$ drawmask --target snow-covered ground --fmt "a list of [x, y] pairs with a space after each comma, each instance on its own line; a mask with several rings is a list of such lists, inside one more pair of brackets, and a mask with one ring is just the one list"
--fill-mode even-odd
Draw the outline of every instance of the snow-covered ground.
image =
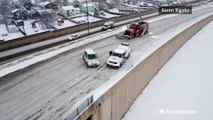
[[89, 22], [93, 22], [101, 20], [92, 16], [90, 16], [87, 18], [88, 17], [86, 16], [82, 16], [84, 17], [80, 17], [72, 19], [73, 20], [77, 22], [83, 21], [87, 22], [87, 19], [90, 19], [89, 20]]
[[60, 25], [56, 23], [58, 22], [56, 22], [54, 27], [58, 29], [65, 28], [77, 25], [77, 24], [74, 23], [68, 20], [64, 20], [64, 21], [65, 22]]
[[[4, 41], [6, 41], [10, 39], [14, 39], [17, 38], [25, 36], [20, 32], [18, 32], [10, 33], [8, 34], [6, 27], [4, 24], [0, 24], [0, 39], [4, 39]], [[9, 29], [12, 27], [18, 29], [13, 25], [9, 25]], [[7, 36], [3, 36], [3, 34], [7, 34]]]
[[117, 13], [122, 13], [120, 12], [119, 11], [117, 8], [112, 8], [114, 9], [109, 9], [110, 12]]
[[[36, 28], [32, 28], [32, 24], [31, 23], [36, 20], [25, 20], [24, 23], [25, 23], [24, 28], [27, 35], [37, 34], [42, 32], [50, 30], [51, 29], [45, 29], [47, 28], [43, 29], [42, 26], [38, 23], [36, 23]], [[4, 38], [5, 41], [21, 37], [24, 37], [24, 35], [19, 31], [13, 33], [9, 33], [6, 29], [6, 28], [4, 24], [0, 24], [0, 29], [1, 29], [0, 33], [0, 37], [3, 38]], [[74, 23], [68, 20], [64, 20], [64, 23], [60, 25], [56, 24], [58, 23], [56, 21], [54, 27], [58, 29], [60, 29], [69, 27], [77, 25], [77, 24]], [[2, 36], [2, 34], [9, 34], [6, 36]], [[23, 31], [23, 27], [19, 27], [22, 29]], [[14, 27], [17, 29], [15, 26]]]
[[119, 15], [112, 14], [105, 12], [104, 11], [104, 15], [100, 15], [101, 17], [110, 18], [115, 17], [119, 17]]
[[26, 34], [29, 35], [36, 34], [41, 32], [48, 31], [43, 29], [42, 29], [41, 25], [38, 23], [36, 23], [36, 28], [32, 28], [32, 22], [36, 20], [25, 20], [24, 23], [25, 25], [24, 26]]
[[213, 104], [213, 87], [212, 89], [213, 81], [213, 76], [212, 72], [213, 64], [213, 57], [212, 50], [213, 43], [212, 39], [213, 29], [213, 22], [211, 22], [187, 42], [169, 61], [159, 72], [153, 79], [143, 92], [137, 99], [133, 104], [123, 119], [124, 120], [138, 120], [142, 119], [151, 120], [213, 120], [213, 114], [212, 110]]

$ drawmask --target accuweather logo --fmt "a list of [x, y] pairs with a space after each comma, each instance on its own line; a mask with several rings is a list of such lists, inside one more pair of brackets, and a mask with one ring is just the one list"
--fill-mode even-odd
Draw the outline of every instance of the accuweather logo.
[[164, 115], [193, 115], [197, 114], [197, 111], [196, 110], [186, 109], [188, 110], [180, 109], [172, 109], [174, 110], [168, 109], [160, 109], [159, 112], [159, 114]]

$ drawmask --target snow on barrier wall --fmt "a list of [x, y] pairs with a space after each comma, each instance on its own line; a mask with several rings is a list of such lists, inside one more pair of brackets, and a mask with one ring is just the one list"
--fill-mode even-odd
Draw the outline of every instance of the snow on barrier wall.
[[[175, 53], [175, 52], [197, 32], [204, 26], [208, 23], [213, 20], [213, 15], [211, 15], [192, 25], [178, 34], [167, 42], [152, 53], [147, 57], [131, 70], [120, 80], [97, 100], [91, 105], [80, 115], [75, 119], [80, 120], [84, 120], [88, 119], [97, 120], [119, 120], [122, 118], [134, 101], [141, 93], [147, 85], [157, 73], [163, 66]], [[66, 120], [70, 120], [71, 119], [65, 118]]]

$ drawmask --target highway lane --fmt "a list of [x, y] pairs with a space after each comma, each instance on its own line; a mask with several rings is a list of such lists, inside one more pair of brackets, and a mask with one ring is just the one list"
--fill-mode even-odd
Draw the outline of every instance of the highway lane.
[[[118, 70], [116, 69], [110, 69], [106, 67], [105, 63], [108, 57], [108, 51], [114, 49], [120, 42], [125, 41], [131, 42], [133, 49], [133, 53], [120, 70], [129, 69], [134, 62], [134, 59], [137, 59], [138, 56], [134, 56], [134, 52], [136, 52], [139, 48], [143, 48], [141, 52], [146, 51], [149, 45], [158, 40], [158, 39], [152, 37], [152, 35], [145, 35], [147, 36], [140, 37], [130, 41], [118, 39], [113, 36], [109, 38], [71, 50], [58, 56], [43, 62], [34, 65], [27, 68], [14, 73], [6, 77], [0, 78], [0, 118], [3, 120], [15, 118], [16, 119], [58, 119], [75, 104], [78, 100], [89, 92], [96, 88], [106, 81], [111, 76], [116, 74]], [[157, 36], [174, 29], [181, 24], [206, 13], [211, 12], [213, 8], [208, 8], [196, 11], [191, 15], [181, 15], [170, 18], [156, 22], [150, 23], [150, 32]], [[98, 68], [86, 68], [85, 64], [82, 59], [82, 53], [85, 48], [92, 48], [98, 52], [101, 64]]]
[[[34, 53], [40, 51], [62, 44], [69, 42], [68, 37], [71, 35], [69, 34], [70, 35], [59, 36], [61, 37], [54, 38], [40, 42], [27, 45], [20, 47], [15, 48], [3, 51], [0, 52], [0, 65], [2, 65], [15, 60]], [[115, 23], [115, 27], [119, 27], [120, 26], [125, 25], [131, 22], [136, 21], [140, 19], [140, 17], [136, 17], [131, 19], [118, 22]], [[90, 34], [96, 34], [97, 32], [101, 32], [102, 26], [101, 26], [94, 28], [90, 28]], [[78, 34], [82, 36], [83, 37], [88, 36], [88, 29], [81, 31], [74, 34]], [[158, 16], [158, 13], [151, 13], [153, 14], [144, 15], [143, 18], [146, 19], [151, 17]]]

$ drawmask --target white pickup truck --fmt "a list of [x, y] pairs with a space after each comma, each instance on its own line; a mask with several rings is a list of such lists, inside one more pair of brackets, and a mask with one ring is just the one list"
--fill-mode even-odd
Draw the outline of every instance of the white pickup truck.
[[123, 64], [129, 57], [131, 52], [131, 45], [128, 43], [121, 43], [121, 45], [120, 45], [114, 50], [109, 52], [110, 54], [110, 56], [107, 61], [107, 66], [110, 67], [115, 67], [120, 68]]

